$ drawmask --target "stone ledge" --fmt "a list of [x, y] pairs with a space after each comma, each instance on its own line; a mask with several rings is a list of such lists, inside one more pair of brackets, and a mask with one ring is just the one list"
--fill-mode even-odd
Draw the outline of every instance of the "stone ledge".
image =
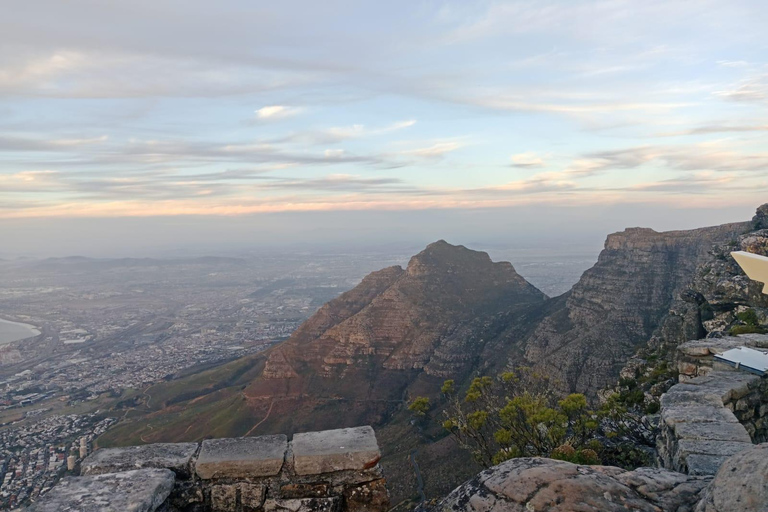
[[213, 439], [203, 441], [200, 453], [196, 465], [196, 473], [202, 479], [225, 478], [239, 478], [260, 477], [277, 475], [282, 468], [288, 444], [286, 435], [269, 435], [256, 437]]
[[199, 446], [197, 443], [158, 443], [154, 444], [116, 448], [99, 449], [85, 459], [81, 467], [81, 475], [94, 475], [149, 468], [165, 468], [171, 470], [183, 479], [191, 476], [191, 462]]
[[124, 512], [153, 512], [161, 506], [170, 494], [174, 484], [174, 473], [167, 469], [141, 469], [122, 472], [90, 476], [70, 477], [64, 479], [27, 510], [31, 512], [83, 512], [87, 511]]
[[673, 386], [661, 399], [661, 431], [657, 439], [659, 461], [663, 467], [693, 475], [714, 475], [725, 459], [753, 446], [750, 434], [734, 412], [750, 396], [759, 389], [762, 379], [753, 375], [731, 371], [711, 371], [705, 376], [699, 376]]
[[97, 450], [82, 464], [82, 476], [66, 479], [49, 493], [51, 501], [40, 500], [38, 511], [152, 512], [156, 511], [259, 512], [386, 512], [389, 508], [389, 497], [379, 461], [380, 454], [372, 427], [353, 428], [300, 434], [290, 444], [286, 435], [206, 440], [201, 443], [158, 444]]
[[292, 442], [294, 469], [297, 474], [304, 475], [327, 473], [346, 470], [365, 470], [373, 467], [380, 461], [381, 456], [373, 429], [369, 426], [361, 427], [295, 434]]

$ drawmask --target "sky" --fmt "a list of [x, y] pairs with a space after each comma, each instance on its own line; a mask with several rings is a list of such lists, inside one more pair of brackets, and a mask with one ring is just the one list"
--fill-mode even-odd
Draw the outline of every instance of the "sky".
[[191, 249], [202, 251], [311, 244], [381, 244], [402, 241], [418, 243], [441, 238], [463, 243], [598, 244], [607, 232], [637, 225], [670, 230], [747, 219], [768, 196], [768, 4], [762, 0], [406, 1], [143, 1], [25, 0], [4, 5], [0, 28], [0, 255], [127, 255]]

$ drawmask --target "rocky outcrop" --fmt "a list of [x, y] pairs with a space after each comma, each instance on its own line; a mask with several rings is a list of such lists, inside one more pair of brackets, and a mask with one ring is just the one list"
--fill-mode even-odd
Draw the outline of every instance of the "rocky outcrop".
[[762, 444], [741, 452], [725, 461], [720, 468], [711, 484], [702, 492], [702, 496], [694, 512], [763, 512], [768, 509], [768, 444]]
[[487, 254], [440, 241], [432, 244], [411, 259], [406, 269], [393, 267], [371, 274], [357, 287], [325, 305], [285, 343], [270, 353], [263, 377], [269, 379], [304, 377], [344, 378], [351, 373], [360, 379], [359, 368], [374, 365], [382, 370], [422, 370], [428, 374], [439, 376], [454, 376], [466, 370], [469, 364], [482, 348], [480, 341], [468, 343], [470, 331], [476, 331], [495, 317], [543, 303], [546, 296], [522, 278], [508, 262], [493, 263]]
[[693, 476], [658, 468], [641, 468], [631, 471], [605, 466], [582, 466], [556, 460], [536, 458], [512, 459], [489, 469], [457, 488], [445, 498], [421, 507], [419, 512], [630, 512], [763, 512], [768, 509], [768, 443], [750, 447], [726, 459], [715, 476]]
[[206, 511], [217, 512], [383, 512], [389, 509], [389, 498], [379, 461], [380, 455], [374, 431], [370, 426], [297, 434], [290, 443], [285, 435], [205, 440], [201, 445], [190, 443], [149, 445], [97, 450], [82, 463], [82, 476], [65, 478], [30, 509], [41, 512], [98, 510], [144, 512]]
[[[573, 288], [560, 308], [546, 317], [525, 344], [525, 357], [547, 373], [561, 380], [561, 387], [564, 391], [594, 394], [600, 389], [613, 384], [623, 366], [639, 347], [644, 346], [664, 320], [675, 300], [689, 287], [698, 267], [709, 258], [710, 248], [717, 243], [726, 244], [750, 228], [749, 222], [708, 228], [659, 233], [649, 229], [632, 228], [609, 236], [595, 266], [588, 270]], [[699, 333], [691, 331], [690, 335], [695, 339]]]
[[[768, 323], [768, 297], [760, 295], [760, 284], [749, 281], [727, 254], [738, 248], [760, 252], [768, 246], [768, 204], [749, 222], [695, 230], [661, 233], [637, 227], [609, 236], [598, 261], [569, 293], [549, 300], [517, 274], [509, 263], [493, 263], [487, 254], [437, 241], [412, 258], [407, 268], [390, 267], [370, 275], [357, 287], [325, 305], [287, 340], [264, 355], [260, 354], [187, 379], [183, 386], [176, 382], [157, 386], [151, 395], [165, 398], [153, 401], [154, 429], [146, 433], [152, 440], [181, 440], [198, 438], [206, 433], [178, 412], [188, 407], [204, 407], [206, 412], [227, 411], [227, 415], [215, 414], [219, 435], [232, 436], [255, 433], [284, 432], [372, 423], [387, 433], [387, 455], [404, 458], [424, 440], [403, 443], [403, 425], [407, 425], [405, 402], [415, 396], [430, 396], [434, 405], [440, 398], [439, 388], [445, 378], [455, 379], [459, 389], [472, 375], [497, 373], [506, 366], [535, 365], [565, 392], [584, 392], [594, 397], [600, 389], [615, 383], [628, 359], [640, 349], [653, 352], [654, 360], [671, 364], [679, 343], [724, 333], [743, 322], [736, 316], [751, 307], [761, 323]], [[465, 464], [458, 468], [441, 455], [423, 463], [424, 474], [441, 474], [440, 489], [460, 471], [469, 472]], [[649, 381], [648, 405], [656, 405], [659, 395], [675, 382], [673, 374]], [[146, 425], [143, 418], [133, 418], [119, 427], [130, 434]], [[643, 371], [626, 373], [638, 378], [655, 373], [649, 359], [638, 361]], [[411, 476], [405, 475], [397, 487], [406, 499]], [[437, 491], [427, 476], [425, 486], [433, 496]]]
[[731, 240], [720, 241], [711, 247], [706, 257], [699, 265], [688, 286], [673, 302], [669, 313], [650, 341], [650, 345], [658, 353], [671, 357], [678, 355], [675, 350], [678, 345], [690, 340], [727, 335], [735, 327], [743, 325], [737, 316], [748, 310], [753, 310], [760, 324], [768, 324], [768, 296], [762, 293], [762, 284], [749, 279], [731, 256], [731, 252], [740, 250], [768, 256], [768, 219], [766, 215], [768, 208], [767, 204], [760, 207], [746, 229]]
[[606, 466], [583, 466], [561, 461], [539, 458], [520, 458], [510, 460], [482, 472], [477, 477], [457, 488], [445, 498], [422, 508], [423, 512], [572, 512], [577, 510], [583, 512], [623, 512], [627, 511], [650, 512], [691, 512], [703, 488], [709, 483], [709, 478], [694, 477], [661, 469], [643, 468], [633, 471], [626, 471], [619, 468]]

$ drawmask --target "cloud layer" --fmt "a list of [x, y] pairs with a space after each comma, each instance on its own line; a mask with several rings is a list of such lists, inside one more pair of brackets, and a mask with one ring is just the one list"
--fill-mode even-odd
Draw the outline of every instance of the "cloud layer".
[[654, 0], [640, 3], [630, 0], [383, 3], [289, 1], [269, 4], [231, 0], [213, 8], [199, 1], [108, 3], [36, 0], [14, 6], [0, 20], [0, 218], [111, 217], [158, 215], [234, 215], [278, 211], [446, 209], [546, 204], [597, 205], [639, 202], [686, 208], [763, 202], [768, 189], [768, 6], [757, 0], [714, 1]]

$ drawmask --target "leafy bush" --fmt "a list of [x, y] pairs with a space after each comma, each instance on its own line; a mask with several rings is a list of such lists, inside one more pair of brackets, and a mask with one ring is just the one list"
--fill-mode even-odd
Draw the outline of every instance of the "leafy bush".
[[755, 333], [762, 334], [768, 332], [768, 329], [760, 325], [758, 316], [755, 310], [751, 308], [737, 314], [737, 319], [743, 323], [743, 325], [738, 325], [734, 326], [730, 329], [729, 334], [734, 335]]
[[421, 417], [425, 417], [431, 408], [430, 400], [426, 397], [417, 397], [409, 404], [408, 409], [413, 412], [416, 416]]
[[755, 326], [759, 325], [759, 320], [757, 314], [755, 310], [750, 308], [736, 315], [739, 320], [745, 324], [749, 326]]
[[731, 328], [729, 332], [730, 335], [749, 334], [755, 333], [758, 334], [764, 334], [768, 331], [764, 327], [757, 325], [738, 325]]
[[[607, 460], [622, 460], [624, 466], [632, 466], [629, 446], [649, 444], [645, 438], [641, 439], [639, 421], [617, 394], [599, 410], [591, 409], [584, 394], [572, 394], [562, 397], [555, 395], [548, 379], [529, 368], [520, 368], [513, 372], [506, 372], [495, 378], [483, 376], [474, 379], [462, 397], [457, 393], [454, 381], [446, 381], [442, 388], [447, 401], [443, 426], [481, 464], [487, 467], [515, 457], [540, 456], [556, 458], [582, 464], [598, 464]], [[624, 383], [633, 389], [625, 400], [633, 403], [643, 403], [643, 394], [633, 379]], [[641, 463], [648, 462], [646, 456]]]

